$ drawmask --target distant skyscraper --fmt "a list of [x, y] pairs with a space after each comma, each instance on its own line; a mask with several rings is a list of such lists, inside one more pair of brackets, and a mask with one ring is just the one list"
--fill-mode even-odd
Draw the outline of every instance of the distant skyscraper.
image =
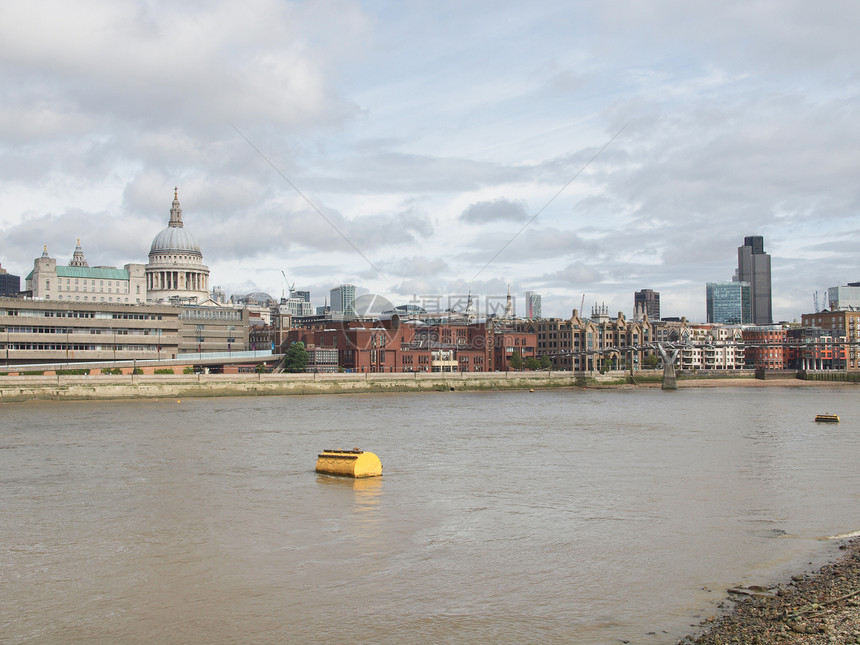
[[748, 282], [731, 281], [733, 282], [710, 282], [706, 284], [707, 322], [722, 324], [747, 324], [751, 322], [751, 288]]
[[751, 322], [758, 325], [765, 324], [772, 324], [771, 256], [763, 251], [763, 236], [746, 236], [744, 240], [744, 245], [738, 248], [738, 268], [736, 276], [737, 281], [749, 283], [751, 291]]
[[17, 295], [20, 291], [20, 276], [10, 274], [0, 266], [0, 296], [10, 296]]
[[634, 293], [634, 312], [643, 310], [651, 321], [656, 321], [660, 320], [660, 293], [649, 289], [643, 289]]
[[542, 317], [541, 306], [541, 295], [531, 291], [525, 292], [526, 302], [526, 317], [529, 319], [539, 319]]
[[330, 291], [330, 311], [333, 317], [356, 317], [355, 306], [355, 285], [349, 284], [343, 284]]

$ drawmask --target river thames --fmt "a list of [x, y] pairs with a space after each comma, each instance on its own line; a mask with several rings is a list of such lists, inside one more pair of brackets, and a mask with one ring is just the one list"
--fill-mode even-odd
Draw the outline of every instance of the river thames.
[[[772, 583], [833, 558], [838, 543], [824, 538], [860, 530], [860, 408], [856, 388], [838, 387], [573, 390], [525, 392], [310, 396], [94, 402], [37, 402], [0, 405], [0, 512], [0, 641], [16, 643], [269, 643], [349, 641], [360, 643], [674, 643], [717, 610], [729, 586]], [[356, 481], [319, 475], [313, 471], [319, 450], [355, 447], [375, 452], [383, 462], [383, 478]], [[815, 413], [840, 413], [841, 424], [815, 424]]]

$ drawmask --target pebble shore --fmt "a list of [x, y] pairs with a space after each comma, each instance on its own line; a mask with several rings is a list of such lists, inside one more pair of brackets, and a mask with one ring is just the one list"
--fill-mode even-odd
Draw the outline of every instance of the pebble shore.
[[824, 566], [815, 573], [793, 576], [790, 582], [769, 589], [754, 587], [731, 590], [735, 599], [739, 599], [732, 610], [722, 617], [710, 619], [704, 623], [704, 633], [696, 638], [688, 636], [679, 641], [679, 645], [721, 645], [732, 644], [753, 645], [860, 644], [860, 539], [854, 539], [839, 546], [845, 552], [837, 561]]

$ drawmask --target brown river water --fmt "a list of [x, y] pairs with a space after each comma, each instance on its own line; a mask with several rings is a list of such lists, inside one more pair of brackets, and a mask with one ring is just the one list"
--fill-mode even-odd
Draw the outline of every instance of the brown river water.
[[[11, 643], [584, 643], [674, 643], [717, 609], [729, 586], [774, 582], [834, 557], [837, 543], [824, 537], [860, 530], [860, 404], [856, 388], [727, 388], [716, 389], [563, 391], [264, 397], [107, 402], [45, 402], [0, 405], [0, 641]], [[316, 453], [324, 449], [355, 447], [376, 452], [384, 465], [383, 478], [356, 481], [315, 474]], [[840, 413], [841, 424], [815, 424], [815, 413]]]

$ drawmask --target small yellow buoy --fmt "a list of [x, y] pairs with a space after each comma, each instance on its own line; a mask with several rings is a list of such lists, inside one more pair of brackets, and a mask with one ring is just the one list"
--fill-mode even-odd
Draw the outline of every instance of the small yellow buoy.
[[319, 454], [315, 470], [319, 473], [360, 478], [381, 476], [382, 465], [377, 455], [357, 449], [350, 450], [325, 450]]

